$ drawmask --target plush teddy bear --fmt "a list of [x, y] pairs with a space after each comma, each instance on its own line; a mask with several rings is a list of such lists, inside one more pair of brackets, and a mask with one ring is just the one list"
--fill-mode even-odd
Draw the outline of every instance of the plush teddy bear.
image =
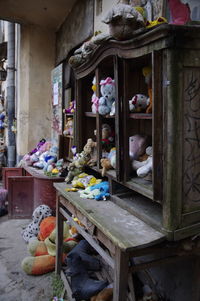
[[49, 151], [43, 152], [40, 156], [38, 162], [34, 163], [33, 166], [44, 170], [46, 172], [51, 171], [47, 169], [51, 164], [56, 162], [57, 160], [58, 147], [56, 146], [52, 146]]
[[96, 114], [98, 111], [98, 107], [99, 99], [96, 94], [97, 87], [96, 80], [96, 76], [94, 76], [92, 83], [93, 84], [92, 87], [93, 93], [91, 101], [92, 101], [92, 113]]
[[107, 170], [114, 168], [116, 168], [116, 149], [115, 147], [111, 149], [110, 153], [109, 153], [107, 158], [102, 158], [100, 162], [102, 167], [103, 168], [101, 173], [103, 177], [104, 176], [105, 176]]
[[69, 117], [68, 119], [67, 117], [67, 123], [66, 121], [64, 132], [63, 130], [63, 135], [65, 136], [69, 135], [72, 136], [73, 134], [73, 118]]
[[114, 80], [110, 77], [108, 77], [104, 80], [101, 80], [100, 83], [100, 87], [101, 95], [102, 95], [99, 99], [99, 105], [98, 110], [99, 114], [104, 115], [106, 115], [110, 113], [111, 111], [112, 105], [115, 100], [115, 84]]
[[130, 100], [129, 101], [129, 111], [132, 112], [136, 112], [138, 113], [145, 112], [145, 111], [148, 106], [150, 101], [148, 97], [146, 95], [142, 94], [137, 94]]
[[129, 138], [129, 156], [131, 160], [137, 160], [139, 157], [140, 156], [144, 154], [146, 149], [149, 144], [149, 137], [145, 135], [141, 135], [137, 134], [138, 135], [134, 135], [130, 137]]
[[[37, 239], [30, 239], [28, 246], [28, 250], [31, 255], [24, 258], [21, 264], [23, 269], [27, 274], [32, 275], [41, 275], [53, 271], [55, 268], [56, 242], [55, 244], [56, 238], [56, 230], [55, 226], [56, 222], [56, 217], [50, 217], [54, 220], [49, 221], [48, 218], [43, 219], [40, 225], [40, 232]], [[70, 233], [70, 227], [68, 223], [64, 222], [63, 225], [63, 261], [66, 256], [66, 254], [70, 252], [77, 244], [77, 239], [72, 237]]]
[[84, 147], [82, 152], [75, 155], [72, 162], [69, 164], [68, 169], [68, 174], [65, 180], [68, 183], [70, 183], [74, 177], [78, 175], [83, 172], [84, 167], [88, 164], [91, 159], [91, 155], [93, 151], [93, 149], [96, 145], [96, 144], [90, 137], [87, 141], [86, 145]]
[[146, 149], [147, 159], [143, 161], [133, 160], [132, 165], [133, 169], [136, 170], [138, 177], [145, 177], [150, 173], [152, 172], [153, 157], [152, 156], [152, 146], [148, 146]]
[[132, 38], [134, 35], [134, 31], [140, 28], [145, 26], [144, 19], [141, 13], [140, 13], [133, 7], [129, 5], [121, 3], [119, 3], [113, 7], [102, 21], [107, 24], [109, 24], [109, 28], [110, 34], [111, 35], [117, 40], [124, 40]]

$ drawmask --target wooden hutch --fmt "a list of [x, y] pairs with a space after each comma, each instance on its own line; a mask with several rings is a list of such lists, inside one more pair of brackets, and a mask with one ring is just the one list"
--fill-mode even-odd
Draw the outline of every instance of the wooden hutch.
[[[199, 150], [200, 136], [200, 26], [179, 26], [163, 24], [154, 28], [136, 33], [133, 39], [121, 42], [114, 40], [110, 40], [96, 48], [88, 61], [75, 69], [76, 85], [76, 126], [75, 139], [80, 152], [89, 137], [97, 140], [98, 146], [97, 152], [98, 158], [97, 166], [92, 169], [100, 173], [100, 160], [102, 155], [101, 140], [101, 128], [103, 123], [107, 123], [115, 129], [115, 144], [117, 152], [116, 169], [108, 171], [106, 175], [110, 184], [111, 198], [108, 202], [109, 220], [113, 233], [106, 231], [106, 226], [100, 223], [105, 222], [105, 218], [100, 219], [101, 206], [106, 210], [105, 202], [97, 202], [93, 200], [92, 208], [86, 208], [88, 200], [80, 201], [76, 194], [64, 192], [65, 184], [54, 184], [57, 190], [58, 200], [58, 205], [57, 209], [58, 223], [61, 227], [60, 219], [67, 216], [64, 211], [65, 209], [74, 214], [78, 214], [84, 224], [84, 219], [98, 229], [111, 243], [112, 247], [106, 246], [111, 251], [111, 258], [115, 258], [116, 267], [114, 274], [114, 300], [123, 300], [126, 276], [122, 280], [122, 274], [126, 275], [128, 265], [126, 257], [121, 255], [131, 250], [133, 257], [134, 251], [155, 244], [163, 238], [169, 241], [175, 241], [198, 234], [200, 230], [200, 154]], [[151, 182], [138, 177], [131, 172], [129, 153], [129, 137], [136, 134], [143, 134], [151, 137], [153, 152], [153, 169]], [[98, 82], [109, 76], [115, 79], [116, 87], [116, 111], [115, 116], [103, 116], [91, 113], [92, 80], [95, 75]], [[152, 114], [129, 113], [128, 100], [138, 93], [147, 94], [147, 89], [142, 72], [142, 68], [150, 65], [152, 69], [153, 110]], [[120, 232], [121, 223], [117, 232], [115, 221], [116, 208], [141, 221], [143, 225], [140, 229], [132, 227], [132, 239], [128, 232], [127, 239], [133, 243], [125, 248], [121, 247], [117, 237]], [[134, 245], [132, 240], [134, 236], [138, 237], [136, 231], [142, 231], [144, 224], [155, 231], [155, 236], [147, 242], [140, 245], [139, 239]], [[85, 237], [93, 245], [94, 230], [89, 239], [86, 232]], [[57, 261], [57, 272], [60, 268], [59, 261]], [[117, 205], [112, 212], [112, 203]], [[95, 128], [98, 132], [95, 138], [94, 134]], [[60, 234], [58, 234], [58, 239], [61, 244]], [[92, 209], [96, 205], [98, 211]], [[125, 261], [127, 265], [125, 269], [123, 265]], [[97, 93], [100, 94], [98, 85]], [[122, 241], [122, 245], [126, 237], [124, 237]], [[99, 238], [101, 242], [106, 241]]]

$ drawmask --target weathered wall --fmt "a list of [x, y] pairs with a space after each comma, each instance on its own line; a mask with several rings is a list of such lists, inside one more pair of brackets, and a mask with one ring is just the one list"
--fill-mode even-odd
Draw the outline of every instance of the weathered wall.
[[19, 86], [17, 98], [18, 99], [17, 108], [17, 153], [18, 157], [22, 156], [33, 148], [42, 137], [47, 138], [51, 137], [51, 72], [54, 67], [55, 57], [55, 34], [35, 26], [21, 26], [21, 47], [19, 67]]
[[[95, 6], [94, 23], [94, 31], [100, 31], [106, 33], [108, 33], [108, 25], [102, 22], [103, 17], [104, 17], [113, 6], [119, 2], [118, 0], [108, 0], [110, 1], [104, 0], [96, 0], [95, 2]], [[99, 11], [100, 6], [102, 7], [102, 11]]]
[[93, 35], [94, 11], [94, 0], [78, 0], [67, 18], [58, 31], [56, 37], [56, 64], [57, 64], [64, 60], [67, 56], [70, 50], [71, 50], [82, 43], [86, 40]]

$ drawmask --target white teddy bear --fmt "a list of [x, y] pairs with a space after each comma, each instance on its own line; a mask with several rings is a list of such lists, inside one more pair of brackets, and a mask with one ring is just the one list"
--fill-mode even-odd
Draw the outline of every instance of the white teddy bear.
[[100, 81], [101, 91], [102, 96], [99, 99], [99, 105], [98, 110], [99, 114], [104, 115], [106, 115], [110, 113], [112, 108], [112, 105], [115, 100], [115, 83], [113, 79], [109, 77], [108, 77], [104, 80], [102, 80]]
[[129, 101], [129, 111], [132, 112], [140, 113], [141, 112], [145, 112], [145, 111], [148, 106], [150, 102], [150, 99], [145, 95], [141, 94], [137, 94], [130, 100]]
[[151, 173], [152, 169], [153, 159], [152, 154], [153, 156], [152, 147], [153, 146], [150, 146], [146, 148], [146, 153], [148, 156], [148, 158], [146, 160], [142, 161], [133, 160], [132, 165], [133, 169], [136, 170], [138, 177], [144, 177]]

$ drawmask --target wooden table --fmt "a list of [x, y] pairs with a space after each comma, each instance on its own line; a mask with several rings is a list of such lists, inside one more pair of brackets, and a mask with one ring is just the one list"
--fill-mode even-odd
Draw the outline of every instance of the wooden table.
[[[103, 259], [113, 270], [114, 295], [113, 300], [118, 301], [131, 300], [135, 300], [134, 289], [133, 285], [129, 279], [129, 266], [130, 258], [138, 254], [144, 254], [141, 251], [146, 249], [165, 240], [165, 238], [163, 234], [157, 231], [139, 219], [110, 201], [97, 201], [93, 199], [86, 199], [80, 198], [78, 192], [68, 192], [64, 189], [71, 186], [62, 183], [54, 183], [57, 193], [57, 246], [56, 273], [61, 274], [65, 282], [69, 299], [72, 300], [70, 290], [70, 283], [66, 281], [66, 277], [61, 272], [62, 236], [63, 238], [63, 221], [67, 219], [73, 225], [77, 228], [80, 233], [100, 255]], [[85, 225], [85, 230], [74, 222], [71, 216], [72, 215], [76, 216]], [[127, 300], [127, 290], [128, 284], [130, 292]]]

